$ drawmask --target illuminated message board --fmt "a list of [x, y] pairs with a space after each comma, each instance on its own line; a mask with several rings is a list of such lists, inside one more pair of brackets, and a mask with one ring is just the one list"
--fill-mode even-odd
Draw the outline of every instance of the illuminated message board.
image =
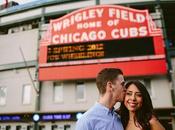
[[149, 55], [153, 55], [155, 54], [154, 49], [153, 40], [151, 37], [147, 37], [145, 38], [128, 39], [118, 40], [102, 41], [96, 42], [82, 43], [72, 44], [56, 45], [52, 45], [48, 46], [47, 53], [47, 61], [48, 63], [53, 62], [74, 61], [72, 60], [88, 60], [93, 59], [110, 58], [125, 57], [140, 56]]
[[[77, 119], [77, 114], [79, 113], [75, 112], [71, 112], [69, 113], [31, 113], [15, 114], [4, 114], [0, 115], [0, 122], [25, 122], [32, 121], [36, 122], [43, 121], [76, 121]], [[37, 119], [36, 121], [34, 117], [34, 116], [38, 115], [36, 116], [38, 116]]]
[[29, 113], [25, 114], [16, 114], [18, 115], [14, 114], [10, 114], [0, 115], [0, 122], [15, 122], [28, 121], [32, 121], [32, 114], [27, 114]]
[[15, 116], [11, 115], [12, 116], [7, 115], [1, 115], [0, 118], [0, 122], [5, 121], [21, 121], [22, 117], [21, 119], [21, 116], [17, 115], [13, 115]]

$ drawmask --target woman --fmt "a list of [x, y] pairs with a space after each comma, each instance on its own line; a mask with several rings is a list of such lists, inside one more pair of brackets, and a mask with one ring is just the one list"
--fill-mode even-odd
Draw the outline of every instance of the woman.
[[152, 102], [149, 94], [145, 87], [141, 82], [137, 81], [130, 81], [125, 85], [126, 89], [126, 94], [124, 100], [124, 101], [121, 105], [120, 112], [121, 116], [121, 120], [123, 124], [125, 130], [165, 130], [163, 126], [160, 123], [154, 114]]

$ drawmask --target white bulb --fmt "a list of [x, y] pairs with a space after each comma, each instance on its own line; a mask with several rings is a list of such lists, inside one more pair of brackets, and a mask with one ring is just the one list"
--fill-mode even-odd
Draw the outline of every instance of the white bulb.
[[34, 114], [33, 116], [33, 120], [36, 121], [38, 121], [40, 118], [38, 114]]
[[84, 114], [82, 113], [77, 113], [76, 116], [77, 120]]

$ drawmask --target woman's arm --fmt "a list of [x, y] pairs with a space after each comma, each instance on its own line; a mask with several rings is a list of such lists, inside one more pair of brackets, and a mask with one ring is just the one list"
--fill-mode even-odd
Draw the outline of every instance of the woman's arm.
[[161, 123], [157, 120], [158, 119], [153, 116], [150, 121], [151, 129], [152, 130], [165, 130], [165, 129]]

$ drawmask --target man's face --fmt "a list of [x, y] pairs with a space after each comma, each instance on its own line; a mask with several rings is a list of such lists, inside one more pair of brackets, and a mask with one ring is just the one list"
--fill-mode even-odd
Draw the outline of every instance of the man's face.
[[113, 97], [113, 100], [116, 102], [120, 102], [124, 100], [125, 93], [126, 89], [125, 90], [124, 83], [125, 83], [123, 75], [119, 75], [113, 83], [112, 85], [113, 91], [112, 90], [113, 95], [112, 93]]

